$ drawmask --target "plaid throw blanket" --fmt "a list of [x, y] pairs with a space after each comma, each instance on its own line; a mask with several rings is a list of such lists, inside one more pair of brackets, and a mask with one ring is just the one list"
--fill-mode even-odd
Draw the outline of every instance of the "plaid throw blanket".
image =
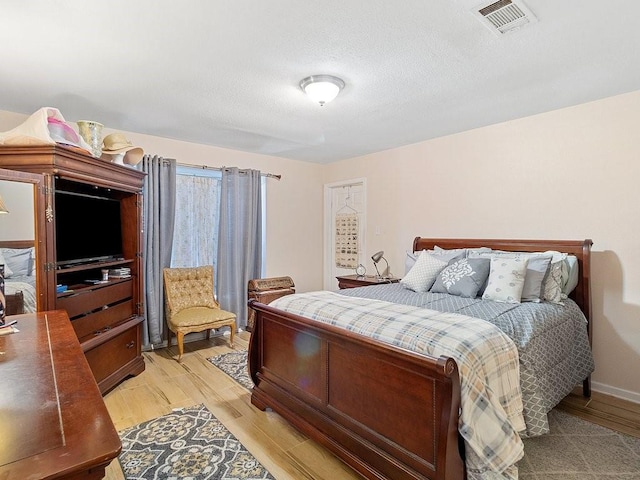
[[344, 328], [350, 331], [419, 353], [437, 357], [443, 355], [453, 357], [458, 364], [461, 382], [461, 415], [459, 421], [459, 430], [472, 454], [467, 456], [467, 470], [471, 477], [482, 478], [486, 471], [488, 478], [517, 478], [517, 469], [513, 466], [523, 455], [523, 444], [518, 433], [525, 429], [522, 400], [520, 390], [518, 353], [514, 344], [501, 330], [486, 321], [466, 316], [370, 299], [350, 298], [331, 292], [322, 291], [285, 296], [270, 303], [273, 307], [308, 318]]

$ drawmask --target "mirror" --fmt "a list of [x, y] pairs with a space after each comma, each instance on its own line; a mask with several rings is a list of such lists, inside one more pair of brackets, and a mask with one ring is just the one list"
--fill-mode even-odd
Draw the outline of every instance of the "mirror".
[[43, 232], [44, 198], [42, 191], [43, 175], [4, 169], [0, 169], [0, 196], [8, 213], [0, 213], [0, 251], [2, 258], [0, 262], [5, 264], [5, 294], [8, 314], [27, 313], [46, 309], [46, 294], [44, 268], [45, 249], [40, 240], [39, 232]]

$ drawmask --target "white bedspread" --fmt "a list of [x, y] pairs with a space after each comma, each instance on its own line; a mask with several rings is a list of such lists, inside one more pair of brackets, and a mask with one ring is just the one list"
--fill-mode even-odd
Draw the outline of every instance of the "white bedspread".
[[525, 429], [520, 388], [518, 352], [512, 340], [498, 328], [488, 322], [471, 317], [371, 299], [350, 298], [331, 292], [322, 291], [285, 296], [272, 302], [271, 306], [298, 315], [340, 327], [371, 338], [419, 353], [437, 357], [443, 355], [455, 358], [459, 368], [461, 384], [461, 415], [459, 421], [459, 430], [467, 445], [468, 452], [466, 461], [469, 478], [517, 478], [516, 462], [523, 456], [523, 444], [518, 433]]

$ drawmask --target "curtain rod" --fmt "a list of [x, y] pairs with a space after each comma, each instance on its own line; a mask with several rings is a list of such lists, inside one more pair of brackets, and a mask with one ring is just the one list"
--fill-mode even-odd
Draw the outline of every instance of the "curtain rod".
[[[200, 165], [181, 163], [176, 164], [179, 166], [195, 168], [207, 170], [212, 170], [221, 171], [228, 167], [215, 167], [203, 165]], [[269, 178], [273, 178], [277, 180], [281, 180], [281, 175], [274, 174], [261, 172], [261, 176], [264, 176]]]

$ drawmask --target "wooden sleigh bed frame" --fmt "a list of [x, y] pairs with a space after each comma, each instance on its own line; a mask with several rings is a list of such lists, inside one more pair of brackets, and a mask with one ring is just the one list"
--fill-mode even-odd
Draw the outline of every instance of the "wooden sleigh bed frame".
[[[249, 348], [249, 367], [254, 386], [251, 399], [253, 404], [261, 410], [271, 408], [298, 429], [330, 450], [366, 479], [398, 479], [461, 480], [466, 476], [461, 443], [457, 430], [460, 401], [460, 386], [456, 361], [445, 357], [435, 358], [410, 352], [351, 332], [279, 310], [252, 300], [249, 305], [257, 312]], [[447, 249], [457, 248], [490, 247], [495, 250], [537, 252], [555, 250], [577, 256], [581, 278], [570, 296], [582, 310], [589, 323], [589, 338], [591, 342], [590, 253], [592, 241], [433, 239], [417, 237], [413, 243], [413, 252], [438, 246]], [[585, 397], [590, 395], [589, 379], [585, 379], [583, 386]]]

